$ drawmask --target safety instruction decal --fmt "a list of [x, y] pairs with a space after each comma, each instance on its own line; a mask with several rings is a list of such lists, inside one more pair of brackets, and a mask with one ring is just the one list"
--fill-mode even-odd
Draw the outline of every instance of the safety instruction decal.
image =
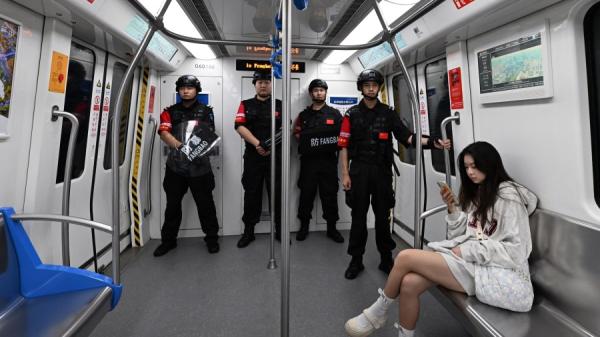
[[461, 71], [460, 67], [449, 69], [448, 74], [449, 88], [451, 105], [451, 109], [464, 109], [464, 101], [462, 88], [462, 84]]
[[466, 6], [475, 1], [476, 0], [453, 0], [455, 5], [458, 8], [456, 9], [461, 9]]
[[67, 78], [68, 56], [59, 52], [53, 51], [52, 56], [50, 74], [48, 91], [52, 92], [61, 93], [65, 93]]
[[430, 135], [428, 114], [427, 99], [425, 91], [422, 88], [419, 92], [419, 115], [422, 133], [424, 135]]

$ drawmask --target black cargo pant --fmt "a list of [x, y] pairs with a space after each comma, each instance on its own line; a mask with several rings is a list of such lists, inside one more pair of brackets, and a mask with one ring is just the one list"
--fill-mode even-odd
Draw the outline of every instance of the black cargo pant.
[[207, 243], [218, 241], [218, 222], [212, 192], [215, 186], [214, 176], [212, 172], [196, 177], [187, 177], [179, 175], [167, 167], [163, 183], [163, 187], [165, 191], [167, 203], [165, 213], [165, 218], [161, 233], [162, 243], [172, 243], [176, 242], [182, 218], [182, 200], [189, 187], [195, 202], [202, 229], [206, 235], [204, 239]]
[[375, 226], [376, 242], [377, 248], [380, 254], [385, 255], [389, 254], [396, 246], [391, 236], [390, 227], [390, 209], [395, 205], [395, 198], [392, 183], [392, 171], [390, 165], [352, 161], [350, 169], [351, 187], [351, 191], [347, 195], [351, 200], [352, 214], [352, 219], [348, 251], [348, 254], [352, 256], [362, 256], [364, 253], [368, 235], [367, 226], [367, 215], [370, 202], [375, 216]]
[[338, 161], [336, 153], [330, 153], [325, 155], [311, 156], [303, 155], [301, 158], [301, 164], [299, 180], [297, 185], [300, 189], [299, 207], [297, 217], [303, 222], [308, 223], [310, 220], [316, 194], [318, 188], [323, 210], [323, 218], [330, 224], [335, 224], [339, 218], [338, 212], [337, 195], [339, 187], [338, 170]]
[[[242, 184], [244, 188], [244, 211], [242, 219], [245, 226], [244, 233], [249, 234], [253, 234], [255, 225], [260, 221], [260, 217], [262, 210], [262, 193], [265, 182], [269, 199], [273, 196], [270, 195], [271, 177], [271, 156], [261, 156], [257, 154], [247, 153], [244, 156], [244, 166], [242, 178]], [[276, 231], [280, 232], [281, 218], [281, 152], [277, 151], [276, 157], [275, 208], [275, 223]]]

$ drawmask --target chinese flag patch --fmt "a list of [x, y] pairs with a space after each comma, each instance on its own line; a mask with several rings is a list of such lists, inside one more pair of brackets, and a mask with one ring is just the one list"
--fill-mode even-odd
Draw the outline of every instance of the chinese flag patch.
[[387, 132], [381, 132], [380, 131], [378, 139], [379, 138], [381, 140], [388, 140], [389, 138], [389, 133]]
[[332, 119], [327, 119], [326, 122], [327, 125], [334, 125], [334, 120]]

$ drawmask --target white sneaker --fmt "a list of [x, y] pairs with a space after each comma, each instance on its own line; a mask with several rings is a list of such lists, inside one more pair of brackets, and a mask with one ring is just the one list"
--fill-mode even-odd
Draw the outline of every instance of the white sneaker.
[[384, 325], [387, 319], [387, 310], [395, 300], [386, 297], [382, 289], [378, 290], [380, 296], [375, 303], [365, 310], [359, 315], [347, 321], [344, 328], [350, 337], [363, 337], [367, 336]]
[[350, 337], [365, 337], [369, 335], [377, 329], [369, 320], [363, 311], [361, 314], [349, 320], [345, 323], [345, 329], [347, 333]]
[[399, 323], [395, 323], [394, 326], [394, 327], [398, 329], [399, 331], [398, 337], [414, 337], [415, 330], [408, 330], [402, 327]]

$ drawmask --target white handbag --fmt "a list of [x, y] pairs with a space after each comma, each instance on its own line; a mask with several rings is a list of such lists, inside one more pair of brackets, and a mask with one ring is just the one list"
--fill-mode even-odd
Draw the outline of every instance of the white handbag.
[[483, 303], [493, 306], [517, 312], [526, 312], [530, 310], [532, 306], [534, 296], [533, 289], [528, 273], [518, 269], [512, 269], [477, 265], [475, 268], [475, 293], [478, 300]]
[[[493, 306], [517, 312], [526, 312], [530, 310], [532, 306], [534, 294], [527, 263], [520, 268], [513, 269], [509, 268], [493, 267], [481, 265], [475, 265], [475, 295], [480, 302]], [[483, 235], [483, 231], [479, 222], [477, 222], [477, 237], [479, 240], [488, 239]]]

